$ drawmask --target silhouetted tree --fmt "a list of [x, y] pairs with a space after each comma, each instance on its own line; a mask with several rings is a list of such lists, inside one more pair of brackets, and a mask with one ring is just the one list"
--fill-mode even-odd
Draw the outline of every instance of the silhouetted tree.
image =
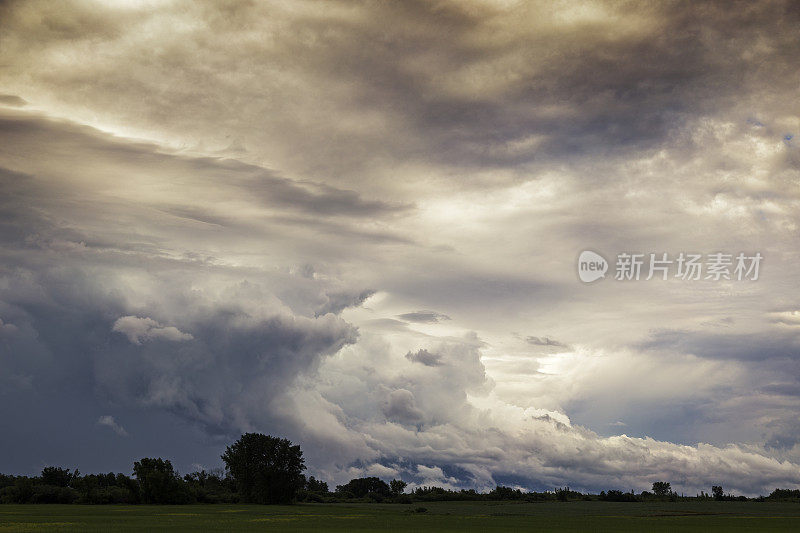
[[73, 478], [72, 485], [79, 493], [78, 503], [97, 504], [120, 503], [130, 504], [139, 502], [139, 482], [123, 474], [107, 474], [91, 474]]
[[144, 458], [134, 463], [134, 473], [139, 485], [141, 498], [144, 503], [164, 504], [187, 503], [191, 500], [184, 484], [175, 471], [170, 461], [159, 458]]
[[714, 485], [716, 486], [712, 486], [712, 492], [714, 499], [719, 500], [723, 500], [724, 498], [724, 493], [723, 488], [722, 486], [718, 486]]
[[201, 470], [185, 475], [183, 479], [192, 495], [195, 500], [200, 503], [233, 503], [238, 501], [233, 480], [223, 475], [221, 471], [211, 471]]
[[236, 485], [243, 500], [248, 502], [268, 504], [273, 503], [288, 503], [294, 500], [298, 492], [305, 484], [305, 479], [302, 473], [306, 468], [300, 447], [292, 444], [289, 440], [256, 433], [246, 433], [233, 444], [227, 447], [225, 453], [221, 456]]
[[771, 500], [784, 501], [796, 501], [800, 500], [800, 490], [796, 489], [793, 490], [789, 489], [775, 489], [767, 498]]
[[490, 492], [490, 497], [493, 499], [505, 500], [522, 499], [522, 492], [518, 489], [514, 489], [510, 487], [502, 486], [498, 485], [494, 490]]
[[555, 489], [556, 499], [559, 501], [567, 501], [570, 499], [570, 495], [571, 491], [570, 491], [569, 487], [560, 488], [560, 487]]
[[327, 494], [329, 491], [327, 483], [323, 481], [315, 479], [314, 476], [311, 476], [306, 483], [306, 489], [308, 492], [320, 494]]
[[620, 490], [613, 489], [606, 492], [602, 490], [600, 494], [600, 499], [605, 501], [624, 502], [634, 502], [638, 501], [638, 500], [633, 492], [623, 492]]
[[394, 496], [402, 495], [408, 484], [404, 481], [396, 479], [392, 479], [389, 484], [390, 488], [390, 493]]
[[59, 487], [69, 487], [74, 479], [78, 477], [80, 473], [76, 470], [73, 474], [69, 469], [49, 466], [42, 469], [41, 478], [43, 484]]
[[657, 496], [665, 496], [671, 493], [671, 484], [668, 482], [659, 481], [652, 484], [652, 489], [653, 493]]
[[344, 485], [337, 486], [336, 492], [351, 497], [360, 498], [371, 494], [383, 497], [389, 496], [391, 492], [390, 486], [383, 481], [376, 477], [367, 477], [354, 479]]

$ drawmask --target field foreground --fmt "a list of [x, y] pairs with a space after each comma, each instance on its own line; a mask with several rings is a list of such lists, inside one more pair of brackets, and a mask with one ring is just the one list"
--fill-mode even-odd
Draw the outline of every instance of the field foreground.
[[169, 531], [257, 531], [272, 530], [289, 532], [314, 531], [376, 531], [380, 530], [426, 532], [461, 531], [767, 531], [800, 531], [800, 504], [788, 503], [744, 502], [614, 503], [593, 501], [532, 503], [506, 502], [435, 502], [410, 505], [388, 504], [302, 504], [291, 506], [220, 505], [157, 506], [21, 505], [0, 505], [0, 533], [34, 531], [139, 531], [146, 530]]

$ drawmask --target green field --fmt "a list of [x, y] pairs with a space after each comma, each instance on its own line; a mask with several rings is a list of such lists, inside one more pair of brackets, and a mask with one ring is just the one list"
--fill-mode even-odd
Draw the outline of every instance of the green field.
[[[409, 505], [389, 504], [302, 504], [291, 506], [220, 505], [198, 505], [176, 506], [0, 505], [0, 532], [49, 531], [227, 531], [376, 531], [380, 530], [425, 532], [460, 531], [785, 531], [800, 531], [800, 504], [788, 503], [743, 502], [617, 503], [589, 502], [510, 503], [496, 502], [440, 502]], [[420, 506], [427, 508], [426, 512], [414, 512]]]

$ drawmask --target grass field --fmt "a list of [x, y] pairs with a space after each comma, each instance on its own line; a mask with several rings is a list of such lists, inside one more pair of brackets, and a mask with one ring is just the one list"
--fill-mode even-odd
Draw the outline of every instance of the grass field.
[[[213, 505], [155, 506], [0, 505], [0, 532], [51, 531], [260, 531], [269, 530], [291, 532], [320, 531], [406, 531], [413, 532], [481, 531], [800, 531], [800, 503], [735, 502], [627, 503], [592, 502], [505, 503], [497, 502], [437, 502], [411, 505], [387, 504], [303, 504], [292, 506]], [[428, 511], [414, 512], [423, 505]]]

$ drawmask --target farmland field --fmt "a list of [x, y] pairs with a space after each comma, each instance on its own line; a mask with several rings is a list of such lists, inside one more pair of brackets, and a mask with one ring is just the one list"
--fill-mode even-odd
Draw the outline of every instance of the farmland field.
[[0, 532], [51, 531], [195, 531], [370, 531], [383, 530], [416, 532], [469, 531], [772, 531], [800, 531], [800, 504], [759, 502], [707, 502], [621, 503], [582, 501], [575, 502], [520, 503], [488, 502], [436, 502], [409, 505], [391, 504], [305, 504], [290, 506], [219, 505], [195, 505], [177, 506], [0, 505]]

